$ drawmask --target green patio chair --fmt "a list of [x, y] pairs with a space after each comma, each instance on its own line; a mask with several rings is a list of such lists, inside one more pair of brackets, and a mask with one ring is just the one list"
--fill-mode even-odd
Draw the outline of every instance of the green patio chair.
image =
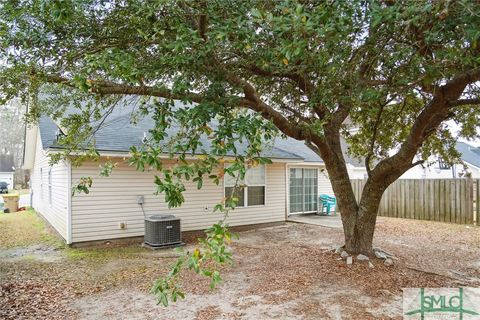
[[320, 211], [321, 214], [330, 215], [336, 214], [336, 198], [325, 194], [321, 194], [319, 197], [320, 205], [321, 206]]

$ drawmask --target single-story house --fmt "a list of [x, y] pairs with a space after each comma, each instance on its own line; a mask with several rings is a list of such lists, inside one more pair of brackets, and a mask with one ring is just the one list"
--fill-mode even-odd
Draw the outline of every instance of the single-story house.
[[460, 153], [460, 158], [466, 166], [466, 170], [463, 164], [455, 164], [451, 165], [442, 160], [441, 157], [435, 156], [431, 157], [430, 161], [428, 161], [428, 165], [419, 165], [409, 170], [399, 178], [404, 179], [437, 179], [460, 178], [468, 176], [475, 179], [480, 179], [480, 148], [464, 142], [457, 141], [455, 147], [456, 151]]
[[9, 188], [12, 189], [14, 188], [14, 179], [15, 169], [14, 165], [13, 156], [6, 154], [1, 154], [0, 157], [0, 180], [1, 182], [5, 182], [7, 183]]
[[[68, 244], [92, 241], [140, 236], [144, 235], [144, 216], [141, 208], [137, 203], [138, 196], [144, 196], [145, 201], [143, 207], [145, 214], [173, 214], [181, 218], [182, 231], [202, 230], [219, 221], [219, 215], [211, 212], [214, 206], [220, 202], [231, 183], [228, 179], [219, 185], [205, 180], [202, 189], [197, 190], [195, 183], [187, 183], [184, 195], [186, 200], [181, 207], [169, 209], [162, 195], [154, 195], [154, 171], [139, 172], [127, 164], [130, 146], [141, 146], [144, 134], [154, 126], [153, 120], [146, 117], [134, 124], [130, 121], [131, 116], [129, 112], [120, 111], [111, 115], [95, 135], [96, 147], [103, 159], [109, 158], [120, 164], [112, 172], [111, 177], [99, 177], [99, 162], [85, 162], [81, 167], [74, 167], [67, 160], [50, 166], [48, 155], [53, 152], [58, 152], [57, 135], [62, 130], [55, 122], [48, 118], [41, 118], [37, 125], [27, 128], [25, 143], [24, 167], [31, 170], [31, 187], [33, 201], [32, 205], [58, 232]], [[318, 194], [334, 195], [322, 160], [301, 141], [278, 138], [266, 154], [273, 162], [250, 170], [246, 178], [246, 187], [240, 205], [231, 214], [227, 223], [232, 226], [265, 224], [286, 221], [287, 215], [318, 211]], [[93, 176], [94, 181], [89, 193], [72, 195], [71, 190], [81, 177]], [[356, 165], [348, 164], [350, 168]]]

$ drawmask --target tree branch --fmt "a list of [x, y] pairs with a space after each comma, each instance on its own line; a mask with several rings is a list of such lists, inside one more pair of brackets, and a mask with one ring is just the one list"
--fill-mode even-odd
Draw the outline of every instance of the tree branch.
[[[245, 98], [239, 98], [239, 107], [247, 108], [260, 113], [265, 119], [270, 120], [285, 134], [298, 140], [305, 140], [309, 135], [306, 130], [299, 126], [294, 125], [279, 112], [259, 99], [254, 88], [249, 83], [234, 76], [227, 76], [231, 83], [243, 87]], [[115, 94], [130, 95], [139, 95], [159, 97], [169, 99], [176, 99], [181, 100], [186, 99], [198, 103], [206, 101], [202, 96], [194, 93], [178, 94], [173, 94], [170, 89], [142, 86], [143, 87], [132, 86], [99, 80], [100, 81], [92, 80], [90, 81], [92, 93], [103, 95], [111, 95]], [[60, 84], [74, 88], [78, 87], [70, 79], [56, 75], [43, 75], [44, 79], [50, 83]]]
[[243, 105], [243, 106], [259, 113], [266, 119], [271, 121], [285, 134], [298, 140], [305, 140], [310, 134], [298, 125], [294, 125], [279, 112], [264, 102], [259, 98], [255, 89], [250, 83], [236, 76], [227, 73], [226, 76], [228, 82], [234, 86], [241, 87], [245, 95], [245, 100], [249, 102]]
[[207, 16], [204, 14], [203, 14], [199, 16], [198, 27], [199, 34], [204, 40], [205, 42], [207, 39], [206, 33], [207, 27]]
[[[250, 65], [247, 69], [252, 72], [256, 75], [266, 77], [274, 77], [285, 78], [290, 80], [297, 84], [298, 88], [304, 93], [308, 95], [314, 92], [315, 87], [306, 77], [294, 72], [281, 73], [269, 71], [265, 70], [260, 67], [256, 65]], [[327, 109], [323, 106], [319, 105], [314, 105], [313, 108], [318, 117], [321, 119], [325, 118], [326, 114], [328, 113]]]
[[422, 160], [419, 160], [415, 162], [410, 164], [410, 168], [412, 168], [416, 166], [424, 163], [426, 161]]
[[454, 101], [449, 102], [448, 105], [451, 107], [466, 105], [469, 105], [480, 104], [480, 98], [474, 98], [470, 99], [461, 99]]
[[287, 78], [293, 81], [298, 85], [299, 89], [306, 93], [310, 93], [315, 89], [312, 83], [308, 81], [305, 77], [293, 72], [284, 73], [280, 73], [268, 71], [261, 68], [256, 65], [252, 65], [247, 68], [255, 74], [261, 76], [276, 77]]
[[[172, 99], [181, 100], [186, 99], [195, 102], [200, 103], [205, 100], [201, 95], [193, 93], [175, 94], [169, 89], [149, 86], [133, 86], [100, 80], [87, 80], [90, 84], [90, 89], [92, 93], [103, 95], [113, 95], [117, 94], [132, 95], [138, 95], [159, 97], [167, 99]], [[50, 83], [61, 84], [73, 88], [78, 88], [78, 86], [69, 79], [58, 75], [43, 75], [45, 80]], [[239, 103], [244, 103], [247, 101], [242, 101]]]
[[411, 162], [419, 149], [427, 137], [433, 133], [444, 120], [450, 116], [449, 101], [456, 101], [462, 94], [467, 85], [480, 80], [480, 68], [466, 71], [458, 75], [449, 81], [444, 85], [439, 87], [431, 101], [424, 108], [415, 121], [406, 140], [402, 143], [398, 152], [392, 156], [379, 162], [372, 172], [372, 178], [388, 185], [410, 168]]

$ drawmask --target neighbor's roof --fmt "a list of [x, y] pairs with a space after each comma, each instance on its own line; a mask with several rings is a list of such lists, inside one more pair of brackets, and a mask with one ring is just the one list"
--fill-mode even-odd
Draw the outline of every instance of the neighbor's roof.
[[461, 158], [463, 161], [480, 168], [480, 149], [479, 147], [475, 147], [469, 144], [462, 142], [457, 142], [456, 145], [456, 150], [461, 154]]
[[[131, 106], [127, 105], [120, 105], [109, 117], [95, 134], [95, 143], [96, 149], [100, 152], [118, 152], [123, 153], [129, 152], [131, 146], [141, 147], [144, 133], [148, 133], [154, 126], [154, 121], [149, 117], [145, 117], [141, 119], [135, 124], [131, 122], [132, 111], [134, 113], [135, 103]], [[308, 162], [323, 162], [318, 155], [305, 145], [304, 141], [299, 141], [289, 137], [285, 139], [279, 137], [272, 143], [267, 144], [262, 154], [262, 156], [274, 159], [289, 159]], [[56, 134], [60, 129], [54, 121], [46, 117], [42, 117], [39, 122], [40, 135], [44, 149], [53, 148], [61, 148], [56, 142]], [[208, 150], [210, 147], [210, 141], [205, 135], [201, 139], [204, 149]], [[345, 155], [347, 163], [357, 166], [359, 162]], [[169, 136], [173, 136], [179, 127], [172, 126], [167, 132]], [[246, 144], [236, 146], [240, 154], [246, 149]], [[181, 106], [181, 102], [176, 101], [177, 106]], [[342, 143], [342, 147], [346, 147], [346, 143]], [[214, 128], [215, 124], [209, 124]]]
[[13, 169], [14, 165], [13, 155], [1, 154], [0, 155], [0, 172], [14, 172], [15, 170]]

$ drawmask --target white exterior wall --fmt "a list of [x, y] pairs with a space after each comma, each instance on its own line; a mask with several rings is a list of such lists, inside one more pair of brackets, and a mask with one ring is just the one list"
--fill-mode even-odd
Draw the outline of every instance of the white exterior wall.
[[324, 168], [325, 167], [319, 167], [318, 182], [318, 191], [319, 195], [322, 194], [326, 194], [332, 196], [334, 196], [333, 188], [332, 187], [327, 172]]
[[8, 183], [8, 187], [9, 189], [13, 189], [14, 187], [14, 173], [12, 172], [0, 172], [0, 181]]
[[64, 239], [68, 239], [68, 203], [70, 194], [69, 189], [68, 174], [69, 166], [64, 162], [57, 163], [51, 167], [51, 184], [52, 188], [51, 197], [51, 204], [49, 200], [49, 194], [48, 175], [50, 167], [48, 163], [49, 159], [44, 152], [39, 133], [37, 135], [36, 148], [34, 163], [31, 173], [31, 186], [33, 197], [32, 206], [38, 212], [51, 224]]
[[[440, 179], [459, 178], [465, 176], [465, 171], [463, 165], [457, 164], [453, 165], [453, 171], [452, 168], [443, 170], [438, 167], [438, 164], [434, 164], [425, 168], [420, 165], [415, 166], [403, 174], [399, 179]], [[472, 178], [476, 179], [480, 179], [480, 168], [467, 164], [468, 169], [467, 172], [470, 173]]]
[[[223, 183], [216, 185], [206, 177], [202, 189], [197, 190], [195, 183], [188, 183], [184, 193], [185, 201], [180, 208], [169, 209], [164, 200], [164, 194], [154, 195], [154, 172], [140, 172], [121, 161], [118, 167], [114, 169], [110, 177], [100, 177], [98, 163], [91, 162], [85, 163], [80, 167], [72, 169], [72, 184], [76, 184], [81, 177], [91, 176], [94, 180], [89, 194], [77, 194], [72, 197], [72, 242], [77, 242], [137, 236], [142, 236], [144, 232], [144, 218], [141, 208], [137, 203], [137, 196], [142, 194], [145, 198], [144, 208], [146, 214], [174, 214], [181, 218], [182, 231], [202, 230], [219, 221], [222, 215], [212, 212], [214, 205], [220, 202], [224, 196]], [[285, 198], [286, 190], [285, 163], [274, 163], [266, 166], [266, 197], [264, 206], [238, 208], [232, 211], [228, 220], [229, 225], [233, 226], [285, 221]], [[120, 222], [126, 222], [126, 229], [119, 229]]]
[[367, 176], [367, 172], [365, 167], [355, 167], [347, 164], [348, 172], [350, 179], [365, 179]]

